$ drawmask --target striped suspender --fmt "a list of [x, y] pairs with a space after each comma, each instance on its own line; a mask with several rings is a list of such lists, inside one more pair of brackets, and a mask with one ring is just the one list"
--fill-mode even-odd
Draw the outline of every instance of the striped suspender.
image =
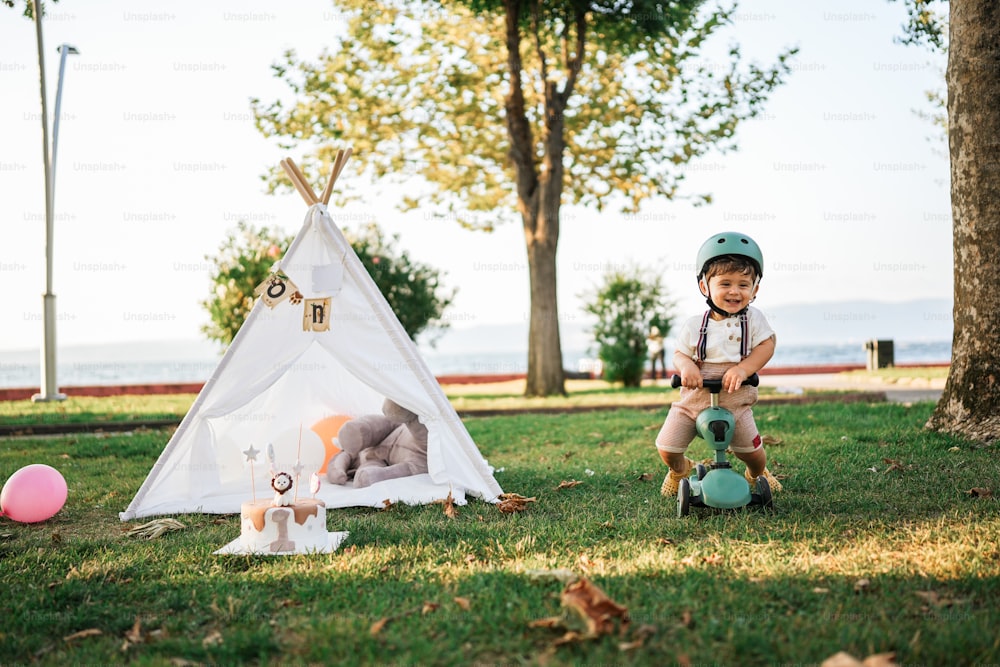
[[707, 354], [707, 332], [709, 319], [712, 311], [709, 310], [704, 314], [699, 332], [699, 337], [695, 349], [695, 360], [699, 362], [704, 361]]
[[[704, 314], [699, 332], [699, 337], [695, 349], [695, 360], [700, 362], [704, 361], [707, 355], [707, 336], [708, 324], [712, 310], [709, 310]], [[745, 312], [739, 315], [741, 331], [741, 347], [740, 352], [741, 358], [746, 358], [750, 353], [750, 333], [748, 313]]]

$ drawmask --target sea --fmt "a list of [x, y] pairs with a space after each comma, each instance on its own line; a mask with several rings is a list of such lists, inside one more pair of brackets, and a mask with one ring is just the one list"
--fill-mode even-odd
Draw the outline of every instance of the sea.
[[[207, 381], [218, 364], [222, 354], [217, 347], [204, 341], [158, 341], [154, 342], [68, 346], [57, 351], [57, 383], [60, 388], [77, 386], [178, 383], [197, 383]], [[446, 350], [439, 347], [420, 348], [424, 361], [436, 376], [455, 375], [500, 375], [524, 373], [527, 369], [527, 354], [525, 349]], [[841, 343], [791, 344], [779, 345], [769, 368], [834, 365], [866, 365], [869, 353], [863, 341]], [[0, 388], [38, 388], [41, 376], [39, 350], [17, 351], [0, 351]], [[951, 340], [932, 341], [892, 341], [894, 364], [948, 364], [951, 354]], [[594, 352], [587, 348], [568, 345], [563, 354], [564, 369], [576, 372], [589, 372], [594, 366]]]

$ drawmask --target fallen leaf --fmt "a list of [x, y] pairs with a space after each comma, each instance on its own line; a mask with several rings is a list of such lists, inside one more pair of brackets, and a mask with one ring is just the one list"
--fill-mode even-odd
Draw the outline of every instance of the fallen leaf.
[[662, 538], [658, 538], [657, 543], [664, 546], [669, 546], [674, 544], [674, 540], [671, 538], [660, 537]]
[[214, 630], [206, 636], [202, 641], [202, 646], [205, 647], [215, 646], [219, 645], [223, 643], [223, 636], [218, 630]]
[[764, 435], [762, 438], [762, 443], [766, 445], [774, 446], [783, 444], [783, 439], [774, 436], [768, 435]]
[[497, 508], [503, 513], [512, 513], [524, 511], [527, 507], [528, 503], [537, 501], [535, 497], [527, 498], [515, 493], [505, 493], [498, 496], [500, 502]]
[[718, 565], [724, 562], [724, 557], [718, 553], [714, 553], [708, 556], [707, 556], [702, 559], [705, 563], [713, 565]]
[[650, 473], [642, 473], [636, 478], [640, 481], [648, 481], [652, 479], [654, 474]]
[[443, 512], [449, 518], [453, 519], [457, 517], [458, 513], [454, 503], [452, 492], [450, 490], [448, 496], [443, 500], [435, 501], [444, 505]]
[[534, 628], [547, 628], [551, 629], [561, 627], [563, 623], [562, 617], [550, 617], [536, 620], [529, 622], [529, 627]]
[[567, 631], [564, 635], [553, 642], [553, 646], [558, 646], [582, 641], [590, 638], [576, 631]]
[[141, 643], [143, 640], [143, 636], [141, 630], [141, 619], [137, 616], [133, 625], [132, 628], [125, 633], [125, 637], [128, 642], [135, 644]]
[[428, 602], [424, 602], [421, 611], [421, 615], [425, 615], [431, 613], [435, 611], [440, 607], [440, 603]]
[[92, 628], [80, 631], [79, 631], [63, 637], [63, 641], [69, 642], [89, 637], [98, 636], [103, 634], [101, 630], [96, 628]]
[[862, 593], [866, 592], [870, 589], [871, 585], [870, 579], [866, 578], [861, 578], [854, 583], [853, 589], [855, 593]]
[[828, 658], [821, 663], [821, 667], [863, 667], [862, 663], [851, 655], [842, 651]]
[[887, 473], [898, 470], [899, 471], [904, 471], [912, 467], [905, 464], [900, 460], [893, 459], [889, 458], [883, 458], [883, 462], [889, 464], [888, 468], [883, 473]]
[[954, 446], [950, 448], [947, 450], [950, 452], [960, 452], [961, 450], [961, 448], [957, 446]]
[[468, 598], [460, 597], [454, 597], [453, 600], [463, 611], [470, 611], [471, 607], [471, 603]]
[[865, 658], [862, 662], [863, 667], [898, 667], [894, 657], [896, 657], [894, 652], [890, 652], [888, 653], [874, 654]]
[[142, 643], [144, 640], [141, 628], [141, 622], [140, 617], [137, 617], [131, 629], [127, 630], [124, 636], [124, 640], [119, 650], [123, 653], [127, 652], [132, 646]]
[[370, 636], [377, 636], [383, 629], [390, 619], [386, 617], [379, 620], [374, 623], [370, 626], [369, 631]]
[[627, 608], [614, 602], [598, 587], [588, 580], [582, 578], [567, 586], [562, 593], [561, 601], [564, 606], [578, 614], [583, 620], [587, 627], [587, 635], [592, 637], [611, 633], [615, 627], [615, 618], [621, 622], [621, 628], [623, 632], [629, 621]]
[[992, 490], [987, 488], [976, 487], [969, 490], [969, 495], [973, 497], [986, 498], [992, 497]]
[[646, 640], [657, 633], [657, 629], [654, 625], [644, 624], [635, 629], [632, 635], [632, 641], [620, 643], [618, 647], [621, 652], [637, 649], [643, 647]]
[[582, 481], [574, 480], [563, 480], [556, 488], [556, 490], [559, 490], [567, 488], [572, 488], [578, 485], [583, 483]]
[[160, 518], [126, 530], [125, 533], [129, 536], [137, 536], [149, 539], [155, 539], [167, 532], [185, 529], [186, 527], [183, 523], [171, 518]]
[[818, 594], [824, 594], [829, 593], [829, 589], [827, 588], [820, 587], [816, 587], [812, 589], [812, 592]]

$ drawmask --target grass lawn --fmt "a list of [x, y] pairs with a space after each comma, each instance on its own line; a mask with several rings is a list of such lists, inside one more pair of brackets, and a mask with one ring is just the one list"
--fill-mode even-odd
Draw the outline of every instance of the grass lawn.
[[[116, 514], [127, 506], [170, 435], [165, 431], [0, 440], [0, 479], [28, 463], [47, 463], [61, 469], [71, 488], [66, 507], [50, 521], [27, 526], [0, 519], [0, 572], [6, 621], [0, 629], [0, 664], [136, 663], [141, 664], [626, 665], [736, 665], [815, 664], [842, 650], [859, 657], [893, 651], [899, 664], [976, 665], [1000, 663], [1000, 544], [1000, 509], [995, 498], [970, 495], [970, 489], [1000, 489], [1000, 461], [995, 447], [981, 447], [922, 430], [933, 405], [851, 404], [761, 405], [755, 411], [763, 434], [779, 441], [769, 446], [771, 469], [785, 480], [774, 512], [694, 513], [677, 520], [674, 503], [658, 496], [664, 469], [651, 443], [665, 415], [660, 407], [556, 415], [524, 414], [466, 420], [468, 429], [497, 472], [503, 490], [535, 498], [522, 513], [506, 514], [475, 500], [449, 519], [441, 505], [329, 511], [329, 530], [350, 530], [350, 539], [333, 555], [283, 557], [213, 556], [211, 552], [238, 536], [237, 516], [177, 515], [186, 528], [149, 540], [126, 535]], [[558, 644], [559, 637], [584, 625], [560, 607], [561, 580], [537, 573], [570, 570], [592, 582], [628, 611], [631, 621], [619, 634]], [[563, 615], [556, 628], [538, 627], [531, 622]], [[707, 447], [696, 441], [690, 454], [708, 457]]]

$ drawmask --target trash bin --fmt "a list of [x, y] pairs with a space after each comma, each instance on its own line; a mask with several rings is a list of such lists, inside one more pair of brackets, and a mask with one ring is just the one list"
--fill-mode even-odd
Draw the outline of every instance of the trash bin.
[[865, 342], [865, 347], [867, 354], [866, 368], [870, 371], [882, 368], [894, 367], [894, 346], [892, 340], [882, 340], [872, 339]]

